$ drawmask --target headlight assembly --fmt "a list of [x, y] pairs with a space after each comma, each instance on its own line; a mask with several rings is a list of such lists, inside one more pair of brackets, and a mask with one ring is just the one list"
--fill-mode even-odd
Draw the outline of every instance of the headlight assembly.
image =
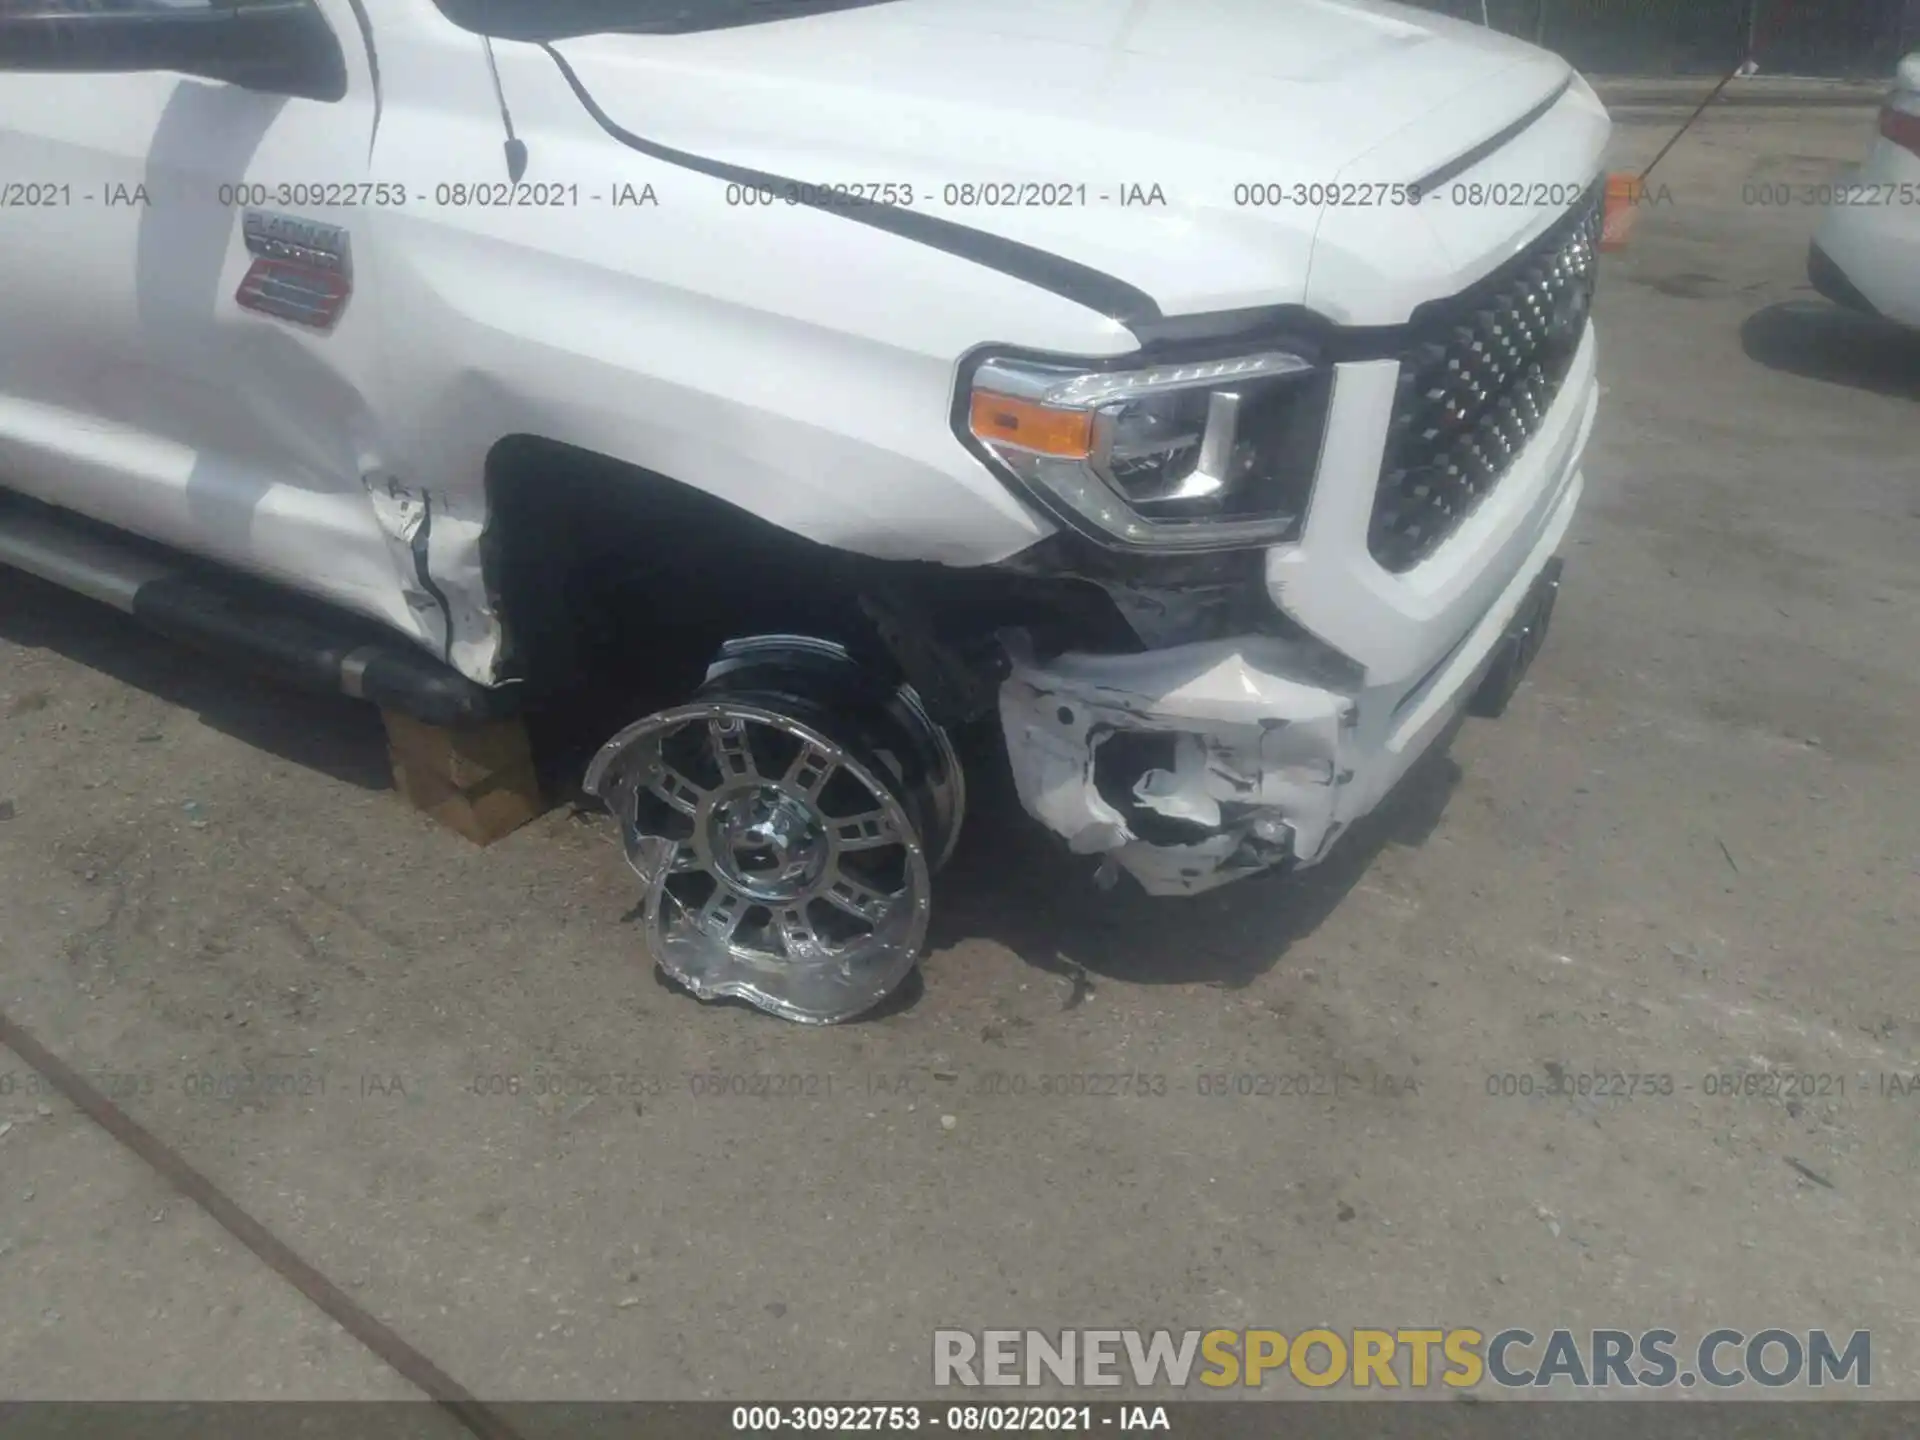
[[991, 355], [971, 368], [963, 420], [977, 449], [1060, 520], [1110, 547], [1145, 551], [1187, 551], [1270, 544], [1297, 536], [1316, 469], [1331, 387], [1331, 370], [1300, 354], [1274, 349], [1232, 358], [1117, 370]]

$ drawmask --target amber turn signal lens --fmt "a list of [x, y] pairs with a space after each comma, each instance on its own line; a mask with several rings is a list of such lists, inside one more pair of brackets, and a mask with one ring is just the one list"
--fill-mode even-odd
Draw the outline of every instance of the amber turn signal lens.
[[1088, 411], [1056, 409], [1027, 400], [978, 390], [971, 397], [970, 422], [972, 433], [983, 441], [1013, 445], [1036, 453], [1082, 459], [1092, 454], [1093, 414]]
[[1615, 172], [1607, 176], [1603, 213], [1602, 251], [1618, 251], [1626, 248], [1637, 212], [1637, 207], [1645, 196], [1644, 183], [1634, 174]]

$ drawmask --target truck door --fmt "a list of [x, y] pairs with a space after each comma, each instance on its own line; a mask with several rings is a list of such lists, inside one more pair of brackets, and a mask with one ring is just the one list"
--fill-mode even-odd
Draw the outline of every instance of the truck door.
[[[381, 461], [376, 227], [385, 203], [407, 198], [368, 178], [381, 100], [364, 0], [124, 0], [114, 11], [75, 20], [153, 23], [147, 40], [77, 24], [59, 41], [75, 69], [53, 65], [30, 31], [12, 30], [0, 52], [0, 485], [417, 630], [366, 487]], [[200, 63], [188, 24], [233, 24], [237, 14], [248, 27], [209, 64]], [[202, 74], [149, 67], [177, 51]]]

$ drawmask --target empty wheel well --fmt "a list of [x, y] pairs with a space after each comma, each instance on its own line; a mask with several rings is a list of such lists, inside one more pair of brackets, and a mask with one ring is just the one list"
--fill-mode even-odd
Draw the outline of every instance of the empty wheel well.
[[858, 602], [858, 558], [820, 545], [669, 477], [554, 441], [518, 435], [501, 441], [490, 454], [486, 479], [490, 516], [482, 548], [486, 574], [504, 630], [504, 670], [540, 694], [569, 691], [606, 666], [629, 666], [640, 656], [665, 693], [693, 688], [722, 639], [766, 630], [814, 633], [867, 651], [875, 644]]
[[1039, 649], [1133, 650], [1140, 643], [1100, 584], [1066, 570], [1045, 545], [1000, 564], [960, 569], [928, 562], [875, 559], [816, 543], [665, 475], [546, 439], [522, 436], [500, 441], [488, 459], [490, 520], [481, 546], [488, 582], [504, 633], [504, 673], [524, 682], [532, 697], [600, 697], [633, 715], [678, 701], [698, 686], [723, 641], [752, 634], [797, 633], [835, 641], [877, 672], [910, 680], [939, 723], [957, 727], [991, 715], [1006, 659], [998, 636], [1010, 626], [1028, 631]]

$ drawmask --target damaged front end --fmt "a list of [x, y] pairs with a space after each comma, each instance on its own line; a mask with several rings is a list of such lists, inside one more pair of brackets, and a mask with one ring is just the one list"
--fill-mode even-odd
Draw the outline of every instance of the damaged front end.
[[1285, 677], [1288, 642], [1257, 636], [1247, 641], [1218, 641], [1123, 656], [1065, 655], [1043, 663], [1018, 638], [1011, 640], [1012, 671], [1000, 690], [1000, 712], [1017, 789], [1023, 806], [1078, 853], [1108, 857], [1153, 894], [1192, 894], [1277, 865], [1310, 864], [1322, 855], [1343, 826], [1339, 793], [1353, 777], [1342, 758], [1358, 709], [1342, 694]]
[[1460, 711], [1497, 717], [1539, 651], [1558, 591], [1562, 564], [1553, 556], [1577, 489], [1524, 568], [1460, 640], [1411, 684], [1368, 685], [1358, 669], [1310, 640], [1264, 633], [1212, 639], [1127, 654], [1062, 653], [1042, 659], [1024, 634], [1008, 636], [1010, 671], [1000, 687], [999, 707], [1015, 782], [1024, 807], [1080, 853], [1100, 856], [1132, 874], [1151, 894], [1194, 894], [1277, 865], [1296, 869], [1322, 861], [1344, 831], [1379, 803]]
[[1117, 555], [1062, 538], [1012, 561], [1008, 569], [1069, 575], [1098, 590], [1131, 643], [1115, 645], [1111, 628], [1099, 637], [1013, 626], [998, 635], [1005, 662], [996, 707], [1020, 801], [1029, 813], [1063, 838], [1073, 852], [1102, 858], [1104, 879], [1124, 868], [1151, 894], [1193, 894], [1258, 871], [1313, 863], [1322, 856], [1348, 819], [1342, 792], [1353, 777], [1351, 755], [1366, 677], [1360, 667], [1296, 627], [1271, 602], [1260, 551], [1182, 557]]
[[[639, 911], [649, 952], [665, 972], [702, 998], [734, 997], [801, 1023], [836, 1023], [870, 1012], [904, 981], [925, 945], [933, 879], [953, 850], [965, 812], [965, 775], [950, 735], [996, 712], [1023, 807], [1078, 853], [1101, 860], [1100, 880], [1124, 869], [1151, 895], [1196, 894], [1261, 871], [1312, 866], [1385, 795], [1470, 696], [1506, 697], [1538, 645], [1557, 580], [1557, 563], [1524, 573], [1441, 660], [1412, 684], [1370, 684], [1359, 667], [1266, 608], [1263, 629], [1207, 633], [1245, 618], [1234, 576], [1253, 573], [1225, 559], [1179, 576], [1197, 585], [1186, 638], [1151, 648], [1137, 623], [1136, 576], [1090, 562], [1068, 579], [1060, 554], [1036, 554], [958, 587], [952, 577], [871, 575], [861, 601], [883, 655], [797, 634], [731, 640], [690, 700], [623, 729], [595, 757], [584, 787], [609, 805], [645, 894]], [[1167, 571], [1154, 568], [1153, 615], [1169, 618]]]
[[1283, 863], [1312, 863], [1338, 831], [1346, 731], [1355, 723], [1360, 669], [1289, 622], [1266, 585], [1266, 556], [1301, 541], [1330, 431], [1335, 371], [1324, 332], [1274, 323], [1245, 333], [1159, 337], [1135, 355], [1102, 362], [989, 351], [964, 365], [954, 432], [983, 462], [1062, 523], [1062, 535], [1024, 560], [1098, 585], [1136, 642], [1125, 651], [1011, 633], [998, 708], [1022, 804], [1079, 853], [1104, 857], [1156, 894], [1195, 893]]

